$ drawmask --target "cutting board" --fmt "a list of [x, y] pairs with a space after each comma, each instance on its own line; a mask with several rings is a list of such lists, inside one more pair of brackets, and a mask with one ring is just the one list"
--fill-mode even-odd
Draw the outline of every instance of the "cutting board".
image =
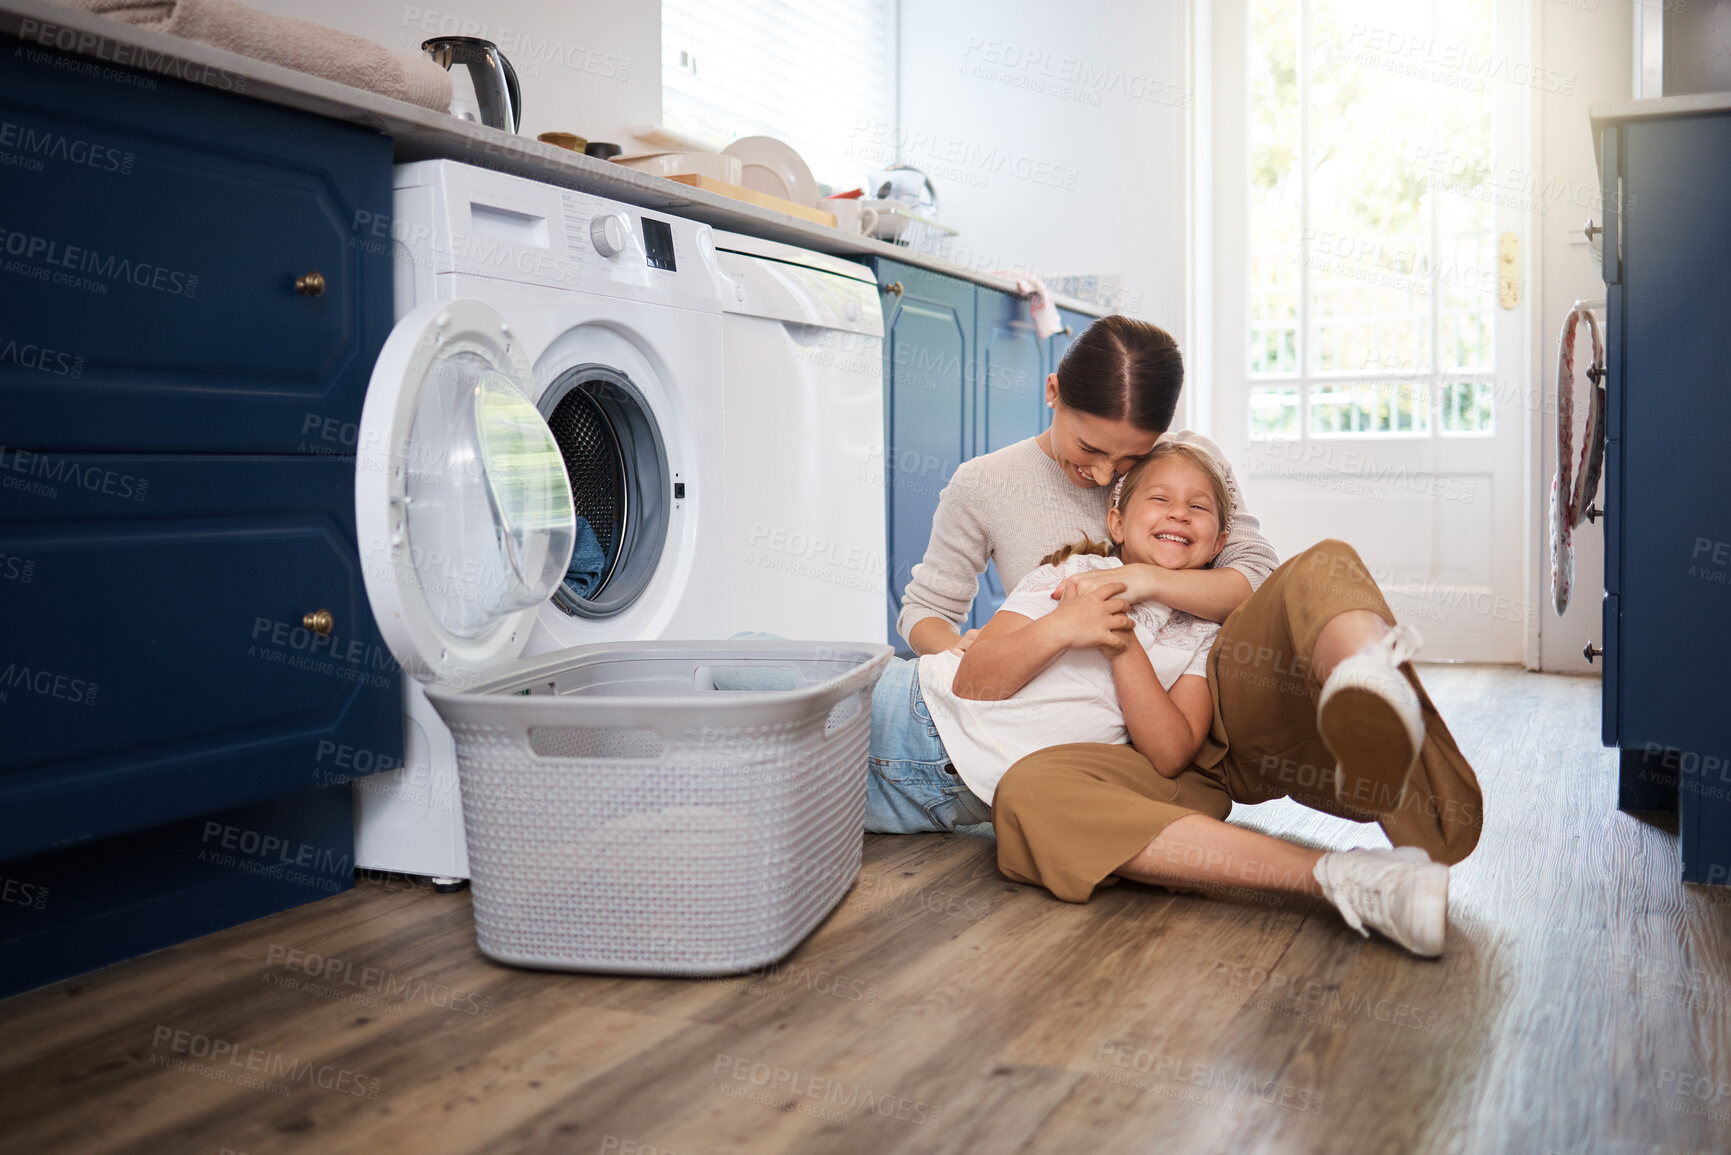
[[834, 214], [699, 174], [677, 174], [666, 179], [791, 215], [828, 227], [837, 227]]

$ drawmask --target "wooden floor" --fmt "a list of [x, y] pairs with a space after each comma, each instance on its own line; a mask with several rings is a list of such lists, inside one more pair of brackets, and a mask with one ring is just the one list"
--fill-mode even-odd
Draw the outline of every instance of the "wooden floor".
[[[1483, 780], [1489, 819], [1479, 851], [1453, 872], [1449, 942], [1442, 960], [1417, 961], [1380, 939], [1359, 940], [1331, 910], [1311, 903], [1222, 900], [1123, 884], [1078, 907], [997, 876], [990, 836], [867, 837], [864, 873], [839, 910], [781, 966], [757, 975], [710, 981], [619, 979], [514, 970], [487, 962], [475, 948], [468, 897], [381, 883], [0, 1003], [0, 1146], [9, 1152], [582, 1152], [659, 1155], [735, 1152], [1383, 1152], [1538, 1153], [1731, 1151], [1731, 895], [1680, 884], [1674, 834], [1614, 810], [1614, 759], [1598, 746], [1598, 682], [1496, 669], [1426, 667], [1423, 676]], [[1333, 846], [1381, 844], [1380, 833], [1281, 803], [1238, 811], [1234, 819]]]

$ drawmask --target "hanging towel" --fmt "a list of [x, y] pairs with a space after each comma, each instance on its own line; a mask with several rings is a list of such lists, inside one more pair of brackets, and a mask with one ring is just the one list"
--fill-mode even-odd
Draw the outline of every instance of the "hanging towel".
[[215, 47], [443, 112], [450, 107], [452, 89], [449, 74], [429, 57], [395, 53], [368, 39], [306, 21], [262, 12], [229, 0], [57, 0], [64, 6]]
[[[1551, 575], [1555, 612], [1561, 617], [1569, 604], [1574, 576], [1573, 529], [1580, 524], [1598, 489], [1603, 459], [1605, 431], [1604, 349], [1596, 317], [1590, 309], [1578, 303], [1565, 320], [1559, 347], [1557, 389], [1558, 411], [1557, 473], [1553, 477], [1550, 505], [1551, 537]], [[1574, 344], [1579, 320], [1586, 317], [1592, 347], [1594, 377], [1578, 473], [1571, 480], [1573, 451], [1572, 443], [1575, 376]]]
[[592, 598], [599, 588], [606, 566], [606, 556], [591, 526], [583, 516], [575, 514], [576, 541], [568, 568], [565, 583], [571, 591], [586, 600]]
[[991, 275], [1002, 277], [1015, 282], [1019, 293], [1029, 299], [1037, 338], [1043, 340], [1057, 333], [1063, 328], [1063, 324], [1049, 292], [1040, 278], [1032, 274], [1005, 270], [992, 270]]

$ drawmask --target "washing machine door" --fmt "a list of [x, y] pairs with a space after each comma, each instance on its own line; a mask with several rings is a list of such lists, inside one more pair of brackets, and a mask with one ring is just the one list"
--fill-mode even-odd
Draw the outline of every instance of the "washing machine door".
[[532, 615], [559, 587], [569, 566], [576, 535], [570, 487], [559, 447], [529, 397], [530, 366], [502, 315], [483, 303], [468, 300], [421, 305], [407, 314], [392, 331], [375, 366], [364, 403], [357, 441], [356, 516], [365, 587], [383, 636], [405, 671], [420, 680], [470, 685], [518, 655], [528, 642]]

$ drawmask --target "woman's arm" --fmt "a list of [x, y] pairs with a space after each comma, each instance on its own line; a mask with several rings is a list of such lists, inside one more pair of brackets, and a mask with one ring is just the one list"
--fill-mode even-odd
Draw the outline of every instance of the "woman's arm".
[[1114, 683], [1133, 747], [1153, 764], [1162, 777], [1173, 778], [1186, 768], [1199, 749], [1212, 723], [1213, 709], [1207, 678], [1189, 674], [1180, 676], [1169, 693], [1161, 685], [1142, 646], [1132, 641], [1112, 662]]
[[1105, 587], [1088, 594], [1066, 598], [1057, 609], [1036, 619], [1008, 610], [1000, 610], [981, 630], [963, 656], [952, 683], [952, 691], [960, 698], [975, 700], [1005, 700], [1019, 691], [1055, 657], [1068, 649], [1099, 647], [1110, 657], [1126, 645], [1140, 649], [1129, 630], [1128, 605], [1117, 596], [1121, 587]]
[[924, 558], [911, 569], [896, 627], [917, 655], [949, 650], [958, 644], [957, 624], [965, 619], [978, 588], [978, 575], [986, 569], [993, 546], [973, 504], [984, 491], [974, 478], [977, 468], [972, 461], [964, 463], [940, 493]]

